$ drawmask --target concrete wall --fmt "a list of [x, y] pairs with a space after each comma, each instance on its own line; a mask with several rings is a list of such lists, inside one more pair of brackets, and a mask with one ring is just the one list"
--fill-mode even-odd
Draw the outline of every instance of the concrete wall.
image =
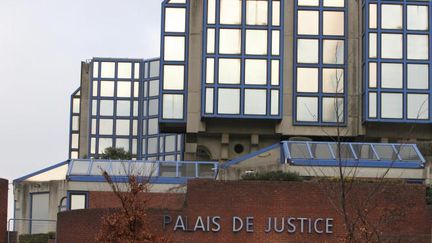
[[87, 158], [89, 154], [89, 140], [90, 142], [89, 133], [89, 128], [90, 106], [91, 108], [90, 99], [91, 96], [90, 91], [90, 78], [91, 64], [86, 62], [81, 62], [81, 92], [80, 109], [81, 107], [80, 114], [80, 124], [79, 129], [80, 127], [79, 146], [79, 158]]
[[[175, 242], [269, 242], [340, 242], [346, 233], [343, 226], [343, 220], [332, 205], [330, 200], [337, 200], [339, 194], [330, 192], [327, 187], [337, 188], [337, 184], [331, 183], [324, 184], [305, 182], [248, 182], [244, 181], [230, 182], [221, 182], [196, 180], [188, 182], [188, 190], [184, 207], [180, 210], [150, 210], [148, 214], [148, 229], [156, 234], [165, 236]], [[387, 239], [391, 242], [431, 242], [431, 209], [427, 207], [425, 200], [425, 187], [415, 185], [387, 185], [374, 199], [373, 210], [370, 210], [371, 222], [378, 223], [381, 216], [389, 212], [398, 212], [390, 218], [386, 216], [387, 222], [380, 227], [383, 239]], [[110, 211], [106, 209], [91, 209], [60, 213], [58, 217], [58, 242], [92, 242], [100, 226], [100, 219]], [[280, 233], [272, 232], [268, 233], [264, 232], [268, 217], [290, 217], [333, 218], [333, 233], [327, 234], [307, 233], [306, 227], [304, 233], [297, 232], [291, 234], [286, 231]], [[188, 218], [188, 229], [193, 228], [197, 217], [220, 216], [221, 229], [218, 233], [210, 232], [173, 230], [174, 222], [163, 229], [163, 215], [170, 215], [174, 220], [179, 215]], [[243, 232], [232, 233], [232, 216], [245, 217], [254, 217], [254, 233]], [[371, 190], [378, 188], [373, 184], [369, 183], [355, 184], [350, 199], [354, 202], [363, 202]]]
[[6, 242], [7, 236], [7, 222], [8, 202], [8, 180], [2, 179], [0, 179], [0, 242]]

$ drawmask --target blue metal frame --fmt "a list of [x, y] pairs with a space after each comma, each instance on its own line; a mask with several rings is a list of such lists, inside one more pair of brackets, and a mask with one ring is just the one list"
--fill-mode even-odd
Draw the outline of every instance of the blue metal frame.
[[87, 191], [78, 191], [74, 190], [70, 191], [68, 189], [66, 198], [67, 198], [66, 202], [66, 206], [67, 210], [71, 210], [71, 196], [74, 195], [85, 195], [85, 208], [89, 208], [89, 192]]
[[[150, 75], [150, 70], [160, 70], [159, 66], [153, 69], [153, 65], [158, 65], [159, 59], [158, 58], [146, 60], [134, 59], [93, 58], [90, 74], [90, 95], [91, 93], [89, 112], [89, 138], [88, 149], [91, 157], [99, 156], [102, 151], [98, 151], [99, 144], [99, 140], [106, 138], [112, 140], [112, 146], [116, 146], [116, 139], [127, 139], [129, 142], [129, 150], [136, 152], [134, 154], [138, 160], [153, 158], [162, 160], [174, 156], [175, 159], [181, 160], [183, 156], [183, 147], [184, 139], [182, 134], [159, 134], [159, 132], [149, 135], [148, 130], [148, 121], [151, 119], [158, 121], [159, 113], [159, 106], [156, 107], [156, 114], [149, 115], [150, 100], [155, 101], [160, 103], [160, 82], [159, 75], [154, 74]], [[101, 97], [100, 84], [101, 80], [116, 82], [119, 81], [129, 81], [131, 84], [131, 97], [124, 98], [116, 97], [117, 85], [114, 86], [114, 97]], [[119, 62], [131, 63], [132, 67], [131, 78], [125, 79], [117, 79], [117, 67]], [[101, 78], [101, 62], [112, 62], [116, 63], [115, 78]], [[113, 133], [110, 135], [99, 135], [99, 119], [109, 119], [113, 121]], [[116, 134], [115, 128], [117, 119], [129, 120], [129, 135], [125, 136]], [[109, 100], [114, 102], [113, 107], [113, 116], [100, 116], [100, 104], [101, 100]], [[117, 100], [124, 100], [130, 102], [130, 116], [117, 116]], [[165, 152], [165, 139], [169, 136], [175, 136], [175, 150], [170, 152]], [[147, 154], [148, 140], [153, 138], [157, 138], [157, 152], [152, 154]], [[150, 97], [150, 82], [156, 82], [159, 87], [156, 93]], [[97, 77], [93, 77], [93, 67], [96, 63], [99, 64]], [[93, 97], [93, 81], [98, 83], [97, 95]], [[92, 123], [94, 119], [96, 122], [95, 126], [96, 134], [92, 134]], [[93, 116], [93, 102], [96, 102], [97, 111]], [[135, 92], [135, 87], [134, 83], [138, 83], [140, 89]], [[134, 135], [134, 123], [136, 122], [137, 133]], [[95, 146], [95, 153], [92, 153], [92, 146]], [[140, 72], [139, 77], [134, 74], [138, 71]], [[137, 64], [140, 70], [135, 70]], [[134, 115], [134, 110], [139, 111]], [[159, 148], [163, 145], [163, 149]]]
[[79, 155], [79, 148], [74, 148], [73, 146], [73, 142], [72, 140], [73, 134], [78, 134], [78, 146], [79, 144], [80, 124], [78, 124], [78, 130], [74, 130], [73, 127], [73, 117], [78, 117], [78, 122], [80, 122], [81, 104], [80, 105], [79, 109], [79, 113], [75, 113], [74, 110], [74, 99], [79, 99], [80, 101], [81, 96], [80, 92], [81, 88], [79, 88], [71, 95], [70, 102], [70, 112], [69, 137], [69, 159], [73, 158], [72, 157], [72, 153], [74, 152], [78, 153], [78, 157]]
[[[159, 119], [161, 123], [186, 123], [187, 118], [188, 84], [188, 75], [189, 53], [189, 37], [190, 5], [189, 0], [185, 0], [186, 3], [169, 3], [169, 0], [164, 0], [162, 3], [162, 9], [161, 18], [162, 22], [161, 27], [161, 45], [160, 56], [161, 60], [160, 71], [160, 91], [159, 114]], [[163, 73], [164, 66], [168, 64], [184, 66], [184, 83], [183, 90], [164, 90], [163, 87], [164, 74]], [[168, 61], [164, 60], [164, 56], [165, 36], [178, 36], [185, 37], [185, 55], [184, 53], [185, 61]], [[186, 9], [186, 21], [185, 32], [180, 33], [178, 32], [165, 32], [165, 12], [166, 8], [182, 8]], [[166, 94], [174, 94], [183, 95], [183, 119], [165, 119], [163, 116], [163, 96]]]
[[[312, 126], [320, 125], [323, 126], [347, 126], [348, 104], [348, 40], [348, 0], [344, 0], [344, 7], [324, 7], [324, 0], [319, 0], [319, 6], [298, 6], [298, 1], [295, 0], [294, 31], [293, 82], [293, 125]], [[298, 35], [298, 10], [313, 10], [319, 12], [319, 35]], [[344, 88], [343, 93], [323, 93], [323, 68], [336, 68], [344, 70]], [[297, 92], [297, 67], [312, 68], [318, 68], [318, 92]], [[336, 11], [344, 13], [344, 35], [342, 36], [323, 35], [323, 15], [324, 11]], [[339, 40], [344, 41], [344, 64], [323, 64], [323, 44], [324, 40]], [[297, 47], [297, 43], [298, 39], [318, 40], [318, 64], [298, 63], [297, 56], [298, 52]], [[318, 106], [317, 121], [297, 121], [297, 97], [310, 97], [318, 99]], [[344, 98], [343, 117], [343, 121], [337, 122], [327, 122], [323, 121], [323, 98]]]
[[65, 161], [58, 163], [54, 165], [32, 173], [16, 179], [13, 182], [14, 185], [23, 181], [27, 180], [27, 179], [42, 173], [49, 171], [53, 169], [55, 169], [64, 165], [69, 164], [70, 160], [66, 160], [68, 161]]
[[[246, 25], [246, 1], [242, 1], [242, 25], [228, 25], [220, 24], [220, 0], [216, 0], [216, 19], [215, 24], [211, 24], [207, 23], [208, 10], [207, 5], [207, 0], [204, 1], [203, 27], [202, 70], [201, 109], [201, 116], [205, 118], [219, 118], [262, 119], [273, 119], [278, 120], [282, 119], [283, 101], [283, 64], [284, 42], [284, 1], [278, 1], [280, 4], [280, 22], [279, 26], [273, 26], [272, 21], [273, 1], [268, 1], [268, 25]], [[240, 80], [240, 84], [218, 84], [218, 72], [219, 68], [218, 61], [221, 58], [233, 58], [241, 60]], [[219, 29], [240, 29], [242, 33], [241, 43], [242, 49], [241, 54], [219, 54]], [[263, 85], [251, 85], [245, 84], [245, 59], [255, 59], [266, 60], [267, 64], [267, 84]], [[235, 89], [240, 91], [240, 101], [239, 114], [218, 114], [218, 92], [219, 88], [227, 88]], [[245, 89], [266, 90], [266, 115], [257, 115], [245, 114]], [[245, 53], [246, 43], [246, 30], [267, 30], [267, 55], [248, 55]], [[271, 85], [271, 60], [279, 60], [279, 85]], [[211, 54], [207, 53], [207, 30], [211, 28], [215, 30], [215, 52]], [[206, 74], [207, 58], [213, 58], [215, 67], [214, 70], [214, 83], [206, 83]], [[206, 105], [206, 91], [207, 87], [213, 89], [213, 113], [206, 113], [205, 109]], [[271, 91], [278, 91], [279, 98], [278, 107], [278, 115], [271, 115]], [[272, 31], [279, 31], [279, 55], [272, 55]]]
[[[381, 0], [363, 0], [362, 8], [364, 18], [363, 22], [364, 30], [362, 34], [363, 44], [363, 122], [400, 123], [409, 123], [428, 124], [432, 123], [432, 90], [430, 80], [431, 80], [432, 56], [432, 1], [400, 0], [401, 1]], [[407, 59], [407, 34], [416, 34], [429, 35], [429, 60], [411, 60]], [[403, 35], [403, 59], [387, 59], [381, 58], [381, 33], [391, 33]], [[381, 63], [399, 63], [403, 65], [403, 89], [383, 88], [381, 87]], [[407, 64], [429, 64], [429, 88], [425, 90], [408, 89], [407, 82]], [[381, 4], [394, 4], [403, 6], [403, 27], [401, 30], [389, 29], [381, 29]], [[388, 93], [402, 94], [403, 99], [402, 119], [382, 118], [381, 113], [381, 94]], [[429, 8], [428, 17], [429, 30], [424, 31], [418, 30], [407, 30], [407, 5], [422, 6], [426, 6]], [[428, 119], [408, 119], [408, 94], [422, 94], [429, 95], [429, 100]], [[377, 58], [369, 58], [369, 33], [376, 33], [377, 37]], [[369, 25], [369, 4], [377, 4], [377, 29], [372, 29]], [[369, 63], [376, 63], [377, 67], [376, 87], [369, 87]], [[375, 93], [377, 97], [376, 100], [376, 117], [369, 117], [369, 93]]]

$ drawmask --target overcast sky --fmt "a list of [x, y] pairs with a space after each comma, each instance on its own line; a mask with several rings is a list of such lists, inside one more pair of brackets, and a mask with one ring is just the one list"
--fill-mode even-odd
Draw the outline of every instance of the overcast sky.
[[67, 159], [68, 155], [68, 145], [70, 94], [79, 87], [80, 73], [80, 62], [95, 57], [150, 58], [159, 56], [160, 24], [160, 0], [0, 0], [0, 137], [0, 177], [11, 180]]

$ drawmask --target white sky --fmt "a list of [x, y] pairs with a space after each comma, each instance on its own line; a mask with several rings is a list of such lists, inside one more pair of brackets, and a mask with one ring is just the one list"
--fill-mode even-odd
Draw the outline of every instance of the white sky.
[[159, 57], [160, 24], [161, 0], [0, 0], [0, 171], [0, 177], [12, 180], [50, 165], [66, 160], [68, 156], [69, 109], [71, 93], [79, 87], [80, 73], [80, 62], [93, 57], [149, 58]]

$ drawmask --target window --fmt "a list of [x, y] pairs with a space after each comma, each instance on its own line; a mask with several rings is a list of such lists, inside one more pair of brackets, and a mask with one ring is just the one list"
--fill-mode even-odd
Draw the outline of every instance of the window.
[[70, 193], [69, 194], [69, 210], [76, 210], [83, 209], [87, 208], [88, 202], [88, 194], [85, 192], [72, 192]]
[[344, 0], [324, 0], [320, 1], [308, 0], [295, 0], [296, 7], [295, 18], [296, 18], [295, 35], [294, 80], [295, 87], [294, 94], [294, 109], [295, 125], [315, 124], [325, 124], [330, 125], [345, 124], [345, 102], [347, 98], [346, 85], [346, 72], [347, 68], [346, 59], [346, 45], [347, 41], [346, 24], [346, 8]]
[[429, 73], [431, 63], [429, 46], [431, 35], [429, 25], [430, 18], [429, 14], [432, 5], [431, 1], [403, 0], [397, 1], [367, 0], [363, 9], [364, 15], [369, 17], [364, 24], [364, 47], [365, 51], [364, 68], [365, 95], [364, 102], [366, 102], [364, 116], [366, 121], [413, 122], [430, 122], [430, 102], [431, 93]]
[[[283, 42], [283, 29], [281, 25], [281, 19], [283, 8], [283, 0], [205, 0], [204, 27], [205, 37], [203, 41], [203, 47], [204, 53], [202, 67], [203, 74], [202, 87], [202, 117], [258, 118], [263, 117], [273, 119], [280, 119], [281, 100], [280, 95], [282, 91], [282, 70], [281, 53]], [[303, 18], [310, 18], [313, 13], [305, 12]], [[302, 28], [305, 32], [309, 31], [309, 25]]]

